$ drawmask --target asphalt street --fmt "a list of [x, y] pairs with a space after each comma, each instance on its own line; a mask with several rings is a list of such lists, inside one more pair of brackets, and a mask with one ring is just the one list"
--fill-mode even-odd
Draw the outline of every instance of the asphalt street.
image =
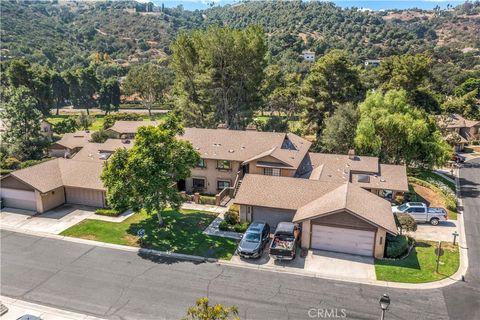
[[378, 319], [380, 314], [378, 299], [384, 293], [388, 293], [392, 301], [386, 319], [480, 319], [480, 242], [480, 158], [475, 164], [461, 170], [469, 260], [469, 270], [466, 276], [466, 281], [443, 288], [430, 290], [416, 290], [394, 289], [248, 269], [210, 263], [195, 263], [162, 258], [143, 257], [134, 253], [1, 230], [1, 294], [7, 296], [45, 305], [111, 319], [180, 319], [197, 298], [207, 296], [215, 303], [238, 306], [241, 319], [319, 319], [330, 318], [365, 319]]

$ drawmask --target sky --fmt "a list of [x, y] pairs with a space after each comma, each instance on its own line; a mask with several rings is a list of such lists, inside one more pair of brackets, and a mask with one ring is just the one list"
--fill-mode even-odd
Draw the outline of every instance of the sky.
[[[347, 7], [367, 8], [373, 10], [404, 9], [414, 8], [425, 9], [434, 9], [437, 5], [444, 9], [449, 4], [456, 6], [465, 2], [464, 0], [419, 0], [415, 1], [407, 0], [392, 0], [388, 1], [378, 0], [330, 0], [338, 6], [346, 8]], [[204, 9], [209, 8], [209, 3], [213, 2], [217, 5], [231, 4], [237, 2], [236, 0], [160, 0], [153, 0], [154, 3], [160, 7], [163, 2], [166, 7], [175, 7], [180, 4], [183, 5], [184, 9], [189, 10]]]

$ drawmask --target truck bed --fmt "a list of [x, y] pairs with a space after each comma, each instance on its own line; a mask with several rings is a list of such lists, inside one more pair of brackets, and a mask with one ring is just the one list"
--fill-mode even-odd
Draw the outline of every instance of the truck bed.
[[293, 237], [275, 237], [272, 242], [271, 249], [272, 250], [284, 250], [291, 251], [293, 248], [295, 242]]

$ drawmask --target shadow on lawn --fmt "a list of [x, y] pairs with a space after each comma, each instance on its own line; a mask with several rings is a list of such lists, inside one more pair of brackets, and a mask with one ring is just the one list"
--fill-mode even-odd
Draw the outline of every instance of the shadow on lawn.
[[205, 257], [210, 258], [220, 258], [225, 256], [228, 252], [231, 245], [228, 239], [210, 236], [202, 234], [206, 227], [215, 219], [216, 215], [211, 213], [199, 211], [187, 211], [165, 210], [162, 215], [164, 222], [164, 226], [160, 228], [158, 225], [157, 215], [150, 216], [145, 219], [130, 225], [126, 232], [131, 235], [136, 237], [139, 230], [144, 229], [145, 235], [142, 241], [138, 243], [141, 248], [158, 250]]

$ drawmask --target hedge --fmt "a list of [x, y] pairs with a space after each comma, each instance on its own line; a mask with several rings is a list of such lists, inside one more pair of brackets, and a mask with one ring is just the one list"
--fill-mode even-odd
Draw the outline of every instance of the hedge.
[[118, 210], [102, 208], [103, 209], [97, 209], [95, 210], [95, 214], [106, 216], [116, 217], [120, 215], [123, 212], [119, 210]]
[[215, 197], [209, 196], [200, 196], [200, 204], [215, 205], [216, 205], [216, 201]]
[[393, 236], [387, 234], [386, 241], [386, 257], [389, 258], [395, 258], [399, 257], [405, 253], [408, 248], [409, 242], [407, 236], [403, 235]]

